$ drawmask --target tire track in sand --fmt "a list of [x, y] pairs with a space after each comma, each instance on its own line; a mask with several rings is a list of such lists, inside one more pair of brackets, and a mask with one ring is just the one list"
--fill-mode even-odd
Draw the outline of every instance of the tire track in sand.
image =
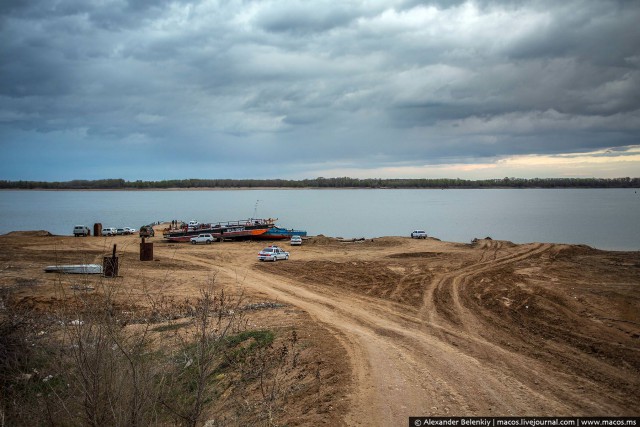
[[[545, 366], [487, 342], [469, 327], [463, 329], [433, 314], [433, 291], [438, 287], [458, 287], [468, 278], [487, 270], [538, 255], [546, 250], [548, 246], [538, 245], [515, 248], [496, 261], [480, 262], [441, 276], [432, 281], [424, 306], [418, 310], [360, 295], [343, 289], [302, 284], [292, 279], [249, 268], [240, 263], [218, 265], [198, 257], [176, 255], [186, 261], [210, 267], [231, 278], [244, 277], [242, 284], [304, 310], [333, 333], [347, 351], [353, 375], [353, 386], [350, 393], [351, 410], [346, 420], [348, 425], [405, 425], [410, 415], [459, 415], [518, 414], [531, 413], [532, 408], [542, 408], [548, 413], [569, 415], [576, 410], [564, 403], [573, 401], [563, 394], [563, 380], [557, 380], [552, 384], [540, 379], [535, 385], [529, 379], [535, 372], [549, 370]], [[461, 302], [459, 294], [454, 294], [453, 298], [467, 325], [472, 321]]]
[[[482, 255], [481, 261], [453, 271], [442, 274], [433, 279], [430, 286], [424, 293], [422, 306], [420, 310], [420, 317], [426, 319], [427, 324], [445, 328], [449, 325], [455, 325], [453, 329], [468, 329], [470, 324], [478, 324], [474, 320], [474, 316], [462, 305], [459, 292], [461, 284], [479, 274], [542, 254], [549, 249], [552, 245], [539, 243], [528, 245], [522, 248], [518, 247], [515, 251], [502, 257], [497, 256], [499, 250], [503, 248], [501, 242], [492, 242], [491, 246], [495, 249], [493, 259], [487, 259], [485, 250]], [[450, 293], [453, 312], [448, 308], [443, 311], [452, 313], [453, 318], [448, 318], [437, 313], [444, 308], [438, 305], [447, 293]]]

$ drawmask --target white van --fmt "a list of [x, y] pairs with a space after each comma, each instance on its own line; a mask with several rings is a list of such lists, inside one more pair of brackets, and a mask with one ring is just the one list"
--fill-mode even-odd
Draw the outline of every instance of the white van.
[[89, 227], [82, 225], [76, 225], [74, 228], [73, 233], [75, 237], [82, 236], [88, 236], [90, 235], [90, 231]]
[[117, 233], [117, 229], [113, 227], [102, 228], [102, 236], [115, 236]]

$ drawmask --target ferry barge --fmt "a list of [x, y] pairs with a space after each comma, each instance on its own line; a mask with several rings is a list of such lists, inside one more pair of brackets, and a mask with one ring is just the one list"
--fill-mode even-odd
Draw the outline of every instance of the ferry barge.
[[231, 221], [214, 223], [202, 224], [192, 221], [188, 224], [182, 222], [181, 227], [165, 229], [163, 233], [164, 238], [171, 242], [189, 242], [192, 237], [205, 233], [210, 233], [217, 241], [230, 240], [245, 240], [249, 239], [276, 240], [286, 239], [294, 235], [306, 236], [306, 231], [296, 230], [288, 230], [275, 225], [276, 219], [271, 218], [265, 219], [257, 219], [252, 218], [245, 220]]

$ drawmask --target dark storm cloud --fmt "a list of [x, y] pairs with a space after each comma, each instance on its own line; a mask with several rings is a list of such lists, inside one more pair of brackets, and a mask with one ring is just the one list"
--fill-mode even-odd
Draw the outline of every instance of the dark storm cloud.
[[7, 178], [30, 178], [20, 175], [19, 147], [40, 148], [41, 174], [55, 180], [60, 171], [46, 169], [47, 150], [83, 149], [93, 157], [114, 160], [113, 147], [148, 159], [149, 166], [126, 160], [91, 167], [133, 179], [193, 176], [236, 176], [240, 172], [254, 176], [283, 176], [320, 164], [366, 167], [434, 164], [514, 155], [573, 153], [640, 144], [640, 3], [621, 1], [401, 1], [385, 4], [363, 1], [150, 1], [3, 1], [0, 10], [0, 143], [8, 154], [0, 165]]
[[622, 1], [620, 2], [590, 2], [570, 3], [554, 8], [554, 17], [541, 27], [535, 37], [526, 38], [519, 43], [514, 44], [509, 53], [512, 58], [550, 57], [569, 56], [584, 60], [594, 64], [624, 67], [630, 67], [626, 59], [638, 53], [637, 41], [640, 34], [640, 30], [636, 24], [638, 16], [638, 6], [634, 2]]
[[320, 8], [314, 7], [313, 3], [301, 1], [301, 2], [292, 1], [273, 4], [266, 8], [257, 16], [255, 21], [257, 25], [267, 31], [279, 33], [280, 32], [296, 34], [305, 34], [328, 31], [335, 28], [342, 27], [348, 24], [359, 17], [362, 11], [347, 4], [336, 3], [332, 6], [328, 4]]

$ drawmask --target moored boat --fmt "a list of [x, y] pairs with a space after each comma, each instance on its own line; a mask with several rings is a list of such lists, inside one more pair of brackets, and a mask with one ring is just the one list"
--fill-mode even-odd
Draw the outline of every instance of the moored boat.
[[192, 237], [205, 233], [211, 233], [218, 241], [227, 240], [237, 240], [254, 238], [266, 232], [270, 228], [274, 226], [275, 219], [252, 219], [204, 224], [199, 224], [192, 226], [185, 224], [178, 228], [165, 230], [163, 235], [166, 240], [173, 242], [189, 242]]
[[257, 219], [251, 218], [246, 220], [222, 222], [206, 224], [199, 224], [196, 220], [190, 222], [196, 225], [183, 224], [179, 227], [166, 229], [163, 234], [164, 238], [171, 242], [189, 242], [192, 237], [205, 233], [209, 233], [219, 241], [228, 240], [282, 240], [291, 238], [291, 236], [296, 235], [303, 237], [307, 235], [307, 231], [282, 228], [275, 225], [276, 219], [271, 218], [265, 219]]
[[280, 227], [274, 225], [265, 232], [256, 237], [257, 239], [264, 240], [280, 240], [289, 239], [295, 235], [302, 237], [306, 237], [308, 232], [301, 230], [288, 229]]

